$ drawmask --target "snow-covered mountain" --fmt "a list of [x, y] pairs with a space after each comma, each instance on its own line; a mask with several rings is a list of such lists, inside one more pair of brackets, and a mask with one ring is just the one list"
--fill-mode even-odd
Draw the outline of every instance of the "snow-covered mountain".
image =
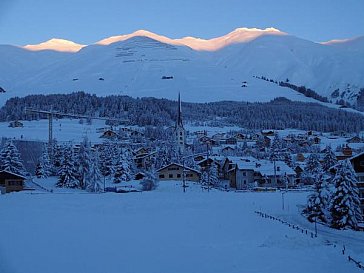
[[252, 101], [267, 101], [279, 96], [295, 100], [312, 101], [293, 90], [253, 77], [260, 76], [279, 81], [289, 80], [293, 84], [306, 86], [335, 102], [340, 99], [355, 102], [360, 89], [364, 87], [364, 37], [343, 41], [332, 41], [325, 43], [317, 43], [301, 39], [272, 28], [263, 30], [240, 28], [226, 35], [208, 40], [190, 37], [173, 39], [142, 30], [131, 34], [111, 37], [87, 46], [59, 39], [54, 39], [44, 43], [19, 47], [6, 45], [0, 46], [0, 86], [7, 92], [0, 94], [1, 101], [13, 96], [22, 96], [34, 93], [45, 93], [83, 91], [94, 93], [99, 95], [118, 94], [130, 95], [135, 97], [147, 96], [175, 98], [177, 92], [181, 92], [184, 100], [191, 101], [237, 100]]

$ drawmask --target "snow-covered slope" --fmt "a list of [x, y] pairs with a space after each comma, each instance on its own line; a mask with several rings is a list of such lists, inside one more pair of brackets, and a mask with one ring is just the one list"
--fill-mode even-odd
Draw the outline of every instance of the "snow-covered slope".
[[[354, 102], [359, 91], [364, 85], [364, 39], [359, 38], [339, 43], [332, 42], [320, 44], [297, 38], [272, 28], [263, 30], [239, 28], [226, 35], [208, 40], [189, 37], [178, 39], [172, 39], [146, 31], [138, 31], [128, 35], [115, 36], [102, 40], [95, 44], [83, 47], [79, 45], [79, 51], [71, 53], [61, 52], [48, 44], [45, 51], [40, 44], [31, 50], [10, 46], [0, 46], [0, 86], [8, 92], [0, 94], [0, 103], [10, 96], [22, 96], [32, 93], [44, 93], [84, 91], [100, 95], [117, 94], [136, 96], [149, 96], [175, 98], [178, 91], [182, 93], [184, 100], [193, 101], [237, 100], [256, 101], [267, 101], [279, 96], [295, 100], [313, 101], [292, 90], [254, 78], [253, 76], [262, 76], [279, 81], [288, 79], [296, 85], [304, 85], [335, 101], [342, 98]], [[339, 88], [334, 97], [330, 95]], [[74, 45], [71, 41], [65, 45]]]

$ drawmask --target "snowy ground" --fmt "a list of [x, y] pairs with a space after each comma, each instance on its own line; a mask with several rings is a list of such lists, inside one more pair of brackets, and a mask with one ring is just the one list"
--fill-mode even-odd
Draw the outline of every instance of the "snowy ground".
[[[285, 210], [282, 210], [282, 193], [261, 193], [206, 191], [202, 192], [199, 186], [192, 184], [184, 194], [179, 182], [161, 182], [158, 190], [151, 192], [120, 194], [111, 193], [99, 194], [89, 194], [77, 191], [32, 194], [28, 192], [24, 192], [0, 195], [0, 235], [0, 273], [103, 273], [126, 272], [230, 272], [270, 272], [331, 272], [361, 272], [341, 254], [339, 247], [341, 240], [346, 241], [347, 250], [360, 260], [364, 261], [364, 233], [349, 231], [333, 231], [319, 227], [319, 237], [314, 239], [278, 222], [259, 217], [253, 210], [261, 210], [313, 229], [312, 225], [308, 223], [299, 215], [297, 205], [304, 204], [307, 193], [285, 193]], [[324, 242], [328, 237], [337, 241], [337, 248]]]

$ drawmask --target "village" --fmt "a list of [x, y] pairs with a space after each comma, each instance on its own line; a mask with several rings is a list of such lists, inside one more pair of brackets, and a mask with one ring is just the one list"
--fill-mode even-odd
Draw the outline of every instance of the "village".
[[[64, 149], [68, 149], [72, 155], [76, 155], [87, 147], [93, 152], [97, 151], [100, 175], [95, 183], [101, 191], [127, 192], [135, 189], [135, 183], [129, 186], [128, 181], [142, 181], [149, 173], [153, 172], [153, 179], [160, 181], [180, 181], [183, 185], [183, 190], [187, 189], [188, 182], [200, 184], [203, 189], [213, 188], [226, 191], [274, 191], [278, 190], [311, 189], [318, 173], [318, 167], [327, 173], [338, 162], [348, 159], [356, 172], [362, 213], [364, 212], [364, 152], [364, 141], [361, 137], [343, 132], [323, 133], [311, 131], [273, 130], [248, 131], [240, 129], [225, 131], [223, 127], [216, 131], [211, 128], [190, 128], [183, 124], [181, 102], [179, 97], [176, 124], [166, 128], [148, 128], [120, 126], [111, 126], [96, 128], [97, 142], [80, 144], [72, 142], [61, 144], [52, 139], [52, 145], [38, 142], [26, 142], [25, 138], [10, 140], [18, 147], [26, 172], [16, 172], [16, 168], [10, 167], [3, 168], [0, 178], [0, 188], [2, 193], [36, 189], [52, 190], [52, 186], [44, 184], [44, 178], [54, 175], [62, 176], [58, 170], [67, 164], [62, 156]], [[86, 189], [87, 182], [60, 183], [58, 178], [57, 187]], [[23, 123], [19, 121], [9, 123], [9, 130], [16, 130], [23, 127]], [[76, 181], [77, 175], [70, 174]], [[83, 181], [88, 175], [81, 175]], [[3, 145], [8, 140], [3, 139]], [[77, 165], [77, 161], [71, 164]], [[54, 171], [55, 166], [59, 169]]]

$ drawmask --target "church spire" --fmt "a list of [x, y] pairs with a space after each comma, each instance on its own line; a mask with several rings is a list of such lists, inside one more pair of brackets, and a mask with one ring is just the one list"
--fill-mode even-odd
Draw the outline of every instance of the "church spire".
[[177, 124], [175, 125], [183, 127], [182, 118], [182, 114], [181, 105], [180, 92], [178, 95], [178, 107], [177, 120]]

